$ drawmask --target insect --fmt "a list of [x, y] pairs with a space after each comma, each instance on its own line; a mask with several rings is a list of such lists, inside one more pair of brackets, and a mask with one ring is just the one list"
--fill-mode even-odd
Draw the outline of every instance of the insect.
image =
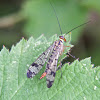
[[49, 56], [49, 59], [47, 63], [45, 72], [44, 72], [40, 78], [41, 80], [45, 75], [46, 77], [47, 86], [49, 89], [52, 85], [54, 81], [57, 68], [57, 64], [59, 56], [63, 53], [63, 46], [64, 48], [63, 41], [67, 42], [66, 41], [66, 40], [63, 36], [59, 36], [59, 40], [55, 41], [48, 49], [39, 56], [33, 64], [32, 63], [27, 72], [27, 77], [30, 78], [31, 78], [37, 74], [41, 69], [45, 63]]
[[[63, 42], [66, 42], [66, 40], [64, 36], [59, 36], [59, 40], [57, 40], [49, 47], [48, 47], [46, 51], [45, 51], [32, 63], [27, 72], [27, 77], [30, 78], [34, 77], [42, 68], [44, 66], [45, 62], [47, 62], [46, 66], [46, 70], [45, 71], [40, 78], [41, 79], [46, 76], [46, 79], [47, 87], [50, 88], [54, 82], [55, 77], [57, 69], [57, 65], [59, 56], [63, 53], [64, 47]], [[52, 6], [55, 13], [59, 26], [61, 33], [62, 35], [62, 33], [59, 21], [57, 15], [53, 6], [52, 5], [51, 3], [51, 7]], [[79, 27], [87, 23], [89, 22], [87, 22], [85, 23], [80, 25], [74, 28], [65, 34], [71, 33], [70, 32]], [[65, 46], [68, 47], [70, 46]]]

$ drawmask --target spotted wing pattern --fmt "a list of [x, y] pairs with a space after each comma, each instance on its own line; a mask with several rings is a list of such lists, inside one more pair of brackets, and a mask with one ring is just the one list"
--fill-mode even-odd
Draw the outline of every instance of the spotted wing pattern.
[[35, 61], [35, 62], [32, 63], [27, 72], [27, 77], [30, 78], [34, 77], [41, 69], [45, 63], [47, 59], [50, 55], [50, 54], [52, 51], [54, 47], [54, 42], [49, 48], [38, 57]]
[[45, 73], [46, 71], [46, 78], [47, 86], [49, 89], [52, 85], [54, 81], [57, 68], [57, 64], [59, 56], [63, 50], [63, 45], [62, 41], [58, 40], [60, 41], [56, 41], [52, 52], [49, 58], [48, 63], [47, 62]]

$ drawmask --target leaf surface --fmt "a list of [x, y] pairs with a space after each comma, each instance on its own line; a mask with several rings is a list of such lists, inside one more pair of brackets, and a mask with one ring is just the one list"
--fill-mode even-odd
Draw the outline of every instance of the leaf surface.
[[[0, 53], [0, 100], [81, 100], [79, 99], [83, 100], [87, 99], [88, 100], [94, 99], [92, 100], [99, 100], [100, 96], [100, 67], [97, 67], [93, 68], [93, 64], [91, 64], [91, 58], [87, 58], [83, 60], [80, 61], [76, 60], [71, 64], [65, 64], [62, 68], [62, 79], [60, 70], [58, 71], [57, 71], [55, 79], [53, 86], [49, 89], [47, 88], [46, 83], [46, 78], [44, 78], [41, 80], [39, 80], [39, 79], [41, 75], [44, 71], [45, 69], [45, 65], [44, 67], [33, 79], [27, 78], [27, 70], [29, 67], [38, 56], [55, 40], [57, 40], [57, 38], [58, 37], [54, 36], [48, 40], [42, 35], [37, 39], [36, 40], [31, 37], [28, 41], [24, 39], [21, 40], [16, 46], [12, 46], [11, 51], [7, 50], [4, 46]], [[69, 36], [67, 34], [66, 39], [69, 40]], [[69, 48], [65, 51], [68, 52], [70, 48]], [[68, 43], [67, 41], [67, 45], [71, 45]]]

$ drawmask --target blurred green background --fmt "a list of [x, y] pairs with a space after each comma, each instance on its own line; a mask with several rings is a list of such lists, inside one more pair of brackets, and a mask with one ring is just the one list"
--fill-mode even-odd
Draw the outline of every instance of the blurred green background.
[[[92, 63], [94, 63], [96, 65], [100, 65], [100, 0], [0, 0], [0, 50], [1, 50], [3, 45], [5, 45], [9, 50], [13, 44], [14, 46], [23, 36], [26, 40], [27, 39], [32, 36], [35, 38], [37, 38], [42, 34], [43, 34], [48, 38], [55, 34], [60, 35], [60, 31], [56, 16], [55, 15], [53, 9], [50, 4], [50, 2], [51, 2], [56, 11], [61, 27], [63, 33], [65, 33], [69, 31], [73, 28], [77, 26], [90, 20], [91, 20], [91, 23], [89, 23], [73, 31], [72, 32], [72, 43], [74, 46], [71, 51], [71, 54], [75, 56], [80, 59], [80, 60], [85, 58], [86, 57], [92, 57]], [[73, 59], [69, 57], [69, 61], [73, 61]]]

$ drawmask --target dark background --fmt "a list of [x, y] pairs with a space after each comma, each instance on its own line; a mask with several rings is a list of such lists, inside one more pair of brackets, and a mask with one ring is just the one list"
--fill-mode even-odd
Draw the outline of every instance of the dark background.
[[[57, 19], [51, 6], [50, 3], [51, 2], [56, 11], [62, 30], [63, 33], [66, 33], [73, 28], [77, 26], [90, 20], [91, 20], [91, 22], [73, 31], [72, 32], [72, 43], [74, 46], [71, 51], [72, 51], [71, 54], [75, 56], [80, 59], [80, 60], [91, 56], [92, 58], [92, 63], [96, 65], [100, 65], [100, 0], [53, 0], [0, 0], [0, 51], [2, 48], [4, 44], [9, 50], [13, 44], [14, 46], [23, 36], [26, 40], [27, 39], [32, 36], [35, 38], [37, 38], [42, 34], [43, 34], [48, 38], [52, 36], [54, 34], [61, 35], [60, 32], [59, 26], [57, 20]], [[71, 61], [74, 59], [70, 58], [69, 61]]]

